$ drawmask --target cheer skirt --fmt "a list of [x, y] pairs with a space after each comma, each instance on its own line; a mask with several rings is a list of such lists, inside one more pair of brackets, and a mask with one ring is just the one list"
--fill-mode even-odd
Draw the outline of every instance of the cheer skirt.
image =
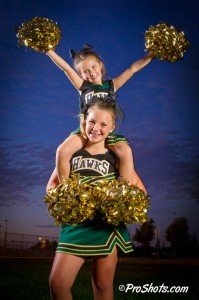
[[[119, 142], [124, 142], [128, 144], [129, 144], [128, 140], [122, 135], [117, 135], [119, 134], [114, 133], [114, 131], [110, 133], [109, 134], [107, 138], [106, 137], [106, 142], [107, 146], [110, 145], [108, 146], [114, 145]], [[79, 128], [77, 129], [70, 134], [71, 135], [77, 134], [81, 134], [81, 129]]]
[[111, 254], [115, 246], [117, 246], [125, 253], [133, 251], [132, 243], [129, 236], [128, 231], [126, 226], [122, 225], [116, 227], [112, 225], [105, 224], [104, 225], [102, 221], [101, 224], [92, 224], [92, 221], [88, 221], [77, 225], [67, 225], [62, 227], [60, 235], [59, 241], [56, 252], [59, 253], [66, 253], [74, 255], [83, 256], [95, 256], [106, 255]]

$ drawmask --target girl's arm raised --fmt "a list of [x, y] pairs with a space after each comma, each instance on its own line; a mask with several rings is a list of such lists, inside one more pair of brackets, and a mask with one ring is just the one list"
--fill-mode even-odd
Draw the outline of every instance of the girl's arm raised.
[[72, 67], [64, 60], [57, 54], [52, 50], [50, 50], [46, 53], [50, 58], [66, 75], [71, 82], [75, 87], [78, 91], [82, 85], [83, 81], [82, 79]]
[[114, 88], [116, 92], [122, 85], [123, 85], [137, 72], [143, 68], [150, 63], [153, 58], [153, 54], [151, 53], [148, 54], [148, 55], [141, 59], [135, 62], [126, 70], [118, 76], [115, 78], [113, 80]]

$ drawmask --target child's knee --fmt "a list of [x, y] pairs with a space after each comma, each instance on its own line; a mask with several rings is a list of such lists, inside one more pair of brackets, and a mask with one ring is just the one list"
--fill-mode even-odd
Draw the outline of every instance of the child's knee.
[[94, 280], [94, 283], [97, 290], [101, 292], [105, 292], [111, 288], [112, 288], [113, 282], [114, 281], [110, 279], [110, 275], [109, 277], [107, 273], [105, 276], [100, 276]]
[[117, 156], [120, 158], [127, 157], [125, 158], [130, 157], [132, 157], [132, 150], [130, 146], [126, 143], [122, 142], [118, 143], [114, 144], [116, 145], [110, 147], [110, 148], [116, 155]]
[[51, 273], [49, 277], [49, 283], [50, 289], [53, 294], [55, 294], [57, 289], [59, 289], [59, 281], [57, 276], [53, 276], [55, 275]]
[[59, 145], [56, 151], [56, 157], [59, 158], [63, 158], [69, 155], [71, 155], [71, 152], [70, 147], [69, 147], [63, 143]]
[[79, 150], [85, 145], [86, 141], [81, 135], [74, 135], [72, 136], [71, 136], [67, 139], [61, 144], [58, 147], [56, 151], [56, 156], [59, 160], [60, 157], [62, 159], [66, 158], [70, 158], [73, 154]]
[[51, 273], [49, 277], [49, 283], [50, 289], [53, 295], [56, 295], [60, 290], [64, 288], [66, 290], [70, 291], [71, 287], [70, 283], [68, 282], [66, 278], [62, 278], [62, 277], [58, 275], [60, 274]]

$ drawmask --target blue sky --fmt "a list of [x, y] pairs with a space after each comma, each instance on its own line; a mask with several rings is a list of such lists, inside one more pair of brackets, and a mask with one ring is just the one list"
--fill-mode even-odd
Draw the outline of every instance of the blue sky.
[[68, 51], [72, 48], [79, 51], [84, 43], [90, 43], [104, 60], [110, 77], [114, 77], [120, 73], [134, 61], [144, 56], [144, 34], [150, 25], [155, 25], [162, 21], [173, 25], [184, 31], [191, 44], [187, 52], [182, 60], [172, 64], [155, 60], [148, 66], [133, 77], [118, 93], [118, 100], [125, 113], [125, 122], [118, 124], [118, 131], [129, 139], [133, 148], [136, 168], [146, 185], [151, 198], [150, 217], [154, 218], [156, 224], [164, 237], [164, 231], [174, 218], [184, 216], [188, 219], [191, 232], [197, 234], [199, 230], [198, 215], [199, 196], [198, 171], [199, 126], [198, 99], [198, 54], [199, 46], [198, 33], [199, 27], [196, 1], [167, 1], [163, 2], [155, 1], [130, 1], [126, 0], [92, 1], [32, 1], [18, 0], [13, 1], [0, 1], [1, 39], [0, 85], [1, 95], [0, 99], [1, 141], [1, 173], [0, 223], [4, 232], [6, 219], [8, 219], [8, 231], [13, 232], [49, 235], [58, 235], [59, 228], [52, 228], [53, 221], [49, 216], [43, 200], [46, 183], [54, 166], [55, 149], [78, 125], [78, 95], [65, 76], [49, 59], [46, 55], [18, 47], [14, 29], [24, 21], [36, 16], [47, 17], [57, 22], [62, 32], [62, 38], [56, 50], [60, 55], [71, 63]]

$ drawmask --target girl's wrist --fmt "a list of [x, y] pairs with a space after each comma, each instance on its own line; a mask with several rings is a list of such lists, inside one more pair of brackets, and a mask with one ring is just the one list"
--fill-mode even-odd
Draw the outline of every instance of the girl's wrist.
[[149, 52], [148, 57], [152, 59], [151, 60], [155, 58], [155, 55], [151, 52]]
[[48, 50], [46, 53], [46, 55], [48, 55], [54, 52], [54, 50]]

